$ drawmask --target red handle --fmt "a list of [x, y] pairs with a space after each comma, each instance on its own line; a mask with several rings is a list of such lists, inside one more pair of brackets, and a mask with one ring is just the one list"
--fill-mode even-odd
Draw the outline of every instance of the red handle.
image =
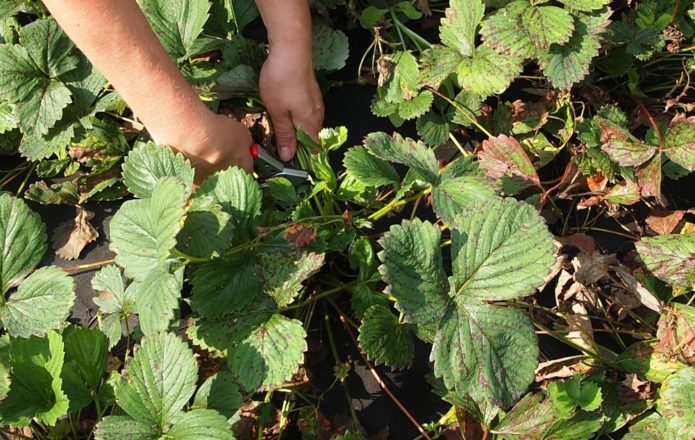
[[255, 143], [253, 143], [252, 145], [251, 143], [249, 150], [251, 155], [254, 160], [257, 160], [259, 156], [259, 145]]

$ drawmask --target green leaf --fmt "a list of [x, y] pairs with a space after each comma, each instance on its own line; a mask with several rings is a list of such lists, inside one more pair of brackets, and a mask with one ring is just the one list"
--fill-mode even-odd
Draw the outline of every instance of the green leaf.
[[441, 231], [430, 223], [415, 220], [405, 221], [400, 225], [393, 225], [379, 242], [384, 250], [378, 254], [383, 264], [379, 269], [384, 280], [389, 284], [390, 294], [396, 298], [398, 308], [404, 312], [408, 321], [418, 324], [427, 324], [440, 321], [450, 300], [446, 294], [450, 288], [444, 270], [440, 246]]
[[362, 322], [360, 326], [358, 339], [362, 349], [367, 355], [372, 360], [378, 365], [383, 364], [395, 369], [407, 368], [411, 365], [414, 355], [413, 335], [409, 324], [399, 323], [398, 317], [393, 314], [389, 308], [379, 305], [374, 305], [367, 310], [362, 318]]
[[240, 34], [243, 31], [245, 27], [253, 21], [259, 16], [259, 12], [254, 1], [250, 0], [236, 0], [232, 2], [233, 17]]
[[385, 64], [391, 66], [390, 76], [384, 85], [385, 94], [383, 97], [387, 103], [399, 103], [406, 99], [410, 99], [418, 93], [419, 85], [418, 81], [419, 73], [418, 64], [414, 55], [409, 52], [395, 52], [390, 59], [386, 59]]
[[190, 56], [191, 51], [200, 35], [209, 16], [210, 2], [206, 0], [139, 0], [141, 6], [160, 41], [167, 51], [174, 59], [179, 60]]
[[158, 430], [153, 426], [145, 422], [137, 421], [127, 416], [112, 415], [105, 417], [97, 423], [95, 434], [95, 439], [100, 440], [133, 440], [158, 439], [159, 435]]
[[597, 56], [600, 46], [599, 34], [603, 32], [607, 23], [607, 13], [606, 16], [575, 19], [575, 33], [566, 44], [562, 46], [556, 44], [551, 46], [549, 50], [539, 54], [538, 62], [544, 73], [555, 87], [568, 91], [574, 84], [582, 80], [588, 72], [592, 59]]
[[224, 371], [210, 376], [200, 387], [196, 393], [192, 408], [195, 409], [204, 408], [213, 409], [230, 419], [243, 404], [243, 397], [231, 373]]
[[194, 197], [210, 196], [218, 204], [222, 207], [224, 211], [231, 215], [235, 230], [237, 234], [237, 243], [245, 242], [256, 235], [255, 222], [260, 214], [262, 193], [256, 181], [246, 172], [236, 167], [212, 174], [199, 188]]
[[262, 291], [274, 300], [278, 307], [284, 307], [291, 303], [301, 290], [303, 282], [320, 270], [324, 263], [325, 257], [324, 253], [304, 252], [292, 250], [285, 250], [270, 248], [269, 250], [260, 254], [257, 258], [256, 275], [261, 284]]
[[231, 430], [231, 426], [227, 422], [227, 418], [222, 415], [217, 411], [205, 409], [195, 409], [185, 413], [179, 413], [173, 420], [174, 425], [168, 431], [166, 435], [166, 439], [179, 440], [197, 440], [201, 439], [210, 440], [234, 440]]
[[186, 214], [186, 219], [184, 225], [177, 238], [178, 248], [188, 255], [199, 258], [210, 258], [218, 256], [231, 247], [235, 234], [232, 216], [226, 212], [209, 195], [193, 199], [193, 200]]
[[657, 404], [657, 409], [665, 421], [666, 428], [663, 434], [663, 438], [684, 439], [689, 439], [695, 437], [695, 367], [691, 367], [682, 369], [669, 379], [663, 386], [661, 393], [661, 398]]
[[521, 16], [532, 7], [527, 0], [517, 0], [510, 3], [489, 16], [481, 23], [481, 28], [480, 32], [484, 41], [484, 45], [491, 48], [500, 53], [508, 53], [521, 59], [534, 58], [539, 51], [526, 30], [521, 27]]
[[191, 307], [202, 316], [216, 318], [235, 313], [243, 309], [257, 298], [260, 293], [260, 283], [256, 273], [253, 260], [243, 253], [229, 258], [214, 259], [210, 262], [200, 266], [195, 270], [192, 280], [192, 288]]
[[664, 140], [664, 151], [667, 157], [677, 164], [690, 171], [695, 171], [695, 117], [686, 118], [684, 114], [680, 114], [672, 120]]
[[553, 240], [543, 220], [532, 206], [510, 199], [491, 199], [482, 206], [470, 206], [463, 210], [452, 232], [452, 254], [454, 273], [452, 280], [456, 299], [466, 301], [473, 299], [483, 301], [493, 301], [506, 300], [526, 296], [532, 293], [535, 288], [541, 285], [555, 260]]
[[58, 418], [66, 414], [68, 410], [68, 401], [62, 390], [62, 381], [60, 375], [64, 359], [63, 342], [61, 336], [53, 331], [49, 331], [45, 337], [15, 338], [10, 339], [10, 355], [12, 371], [12, 382], [8, 396], [0, 404], [0, 420], [5, 424], [24, 426], [28, 425], [32, 418], [37, 418], [47, 425], [51, 426], [55, 425]]
[[695, 234], [675, 234], [652, 237], [646, 237], [635, 243], [636, 250], [646, 266], [654, 275], [673, 286], [691, 287], [695, 282]]
[[101, 312], [108, 313], [118, 313], [129, 309], [132, 303], [128, 304], [129, 297], [126, 293], [121, 273], [117, 266], [113, 265], [109, 265], [102, 268], [92, 279], [91, 283], [94, 290], [100, 295], [92, 300], [99, 306]]
[[47, 249], [47, 238], [44, 225], [38, 215], [32, 211], [23, 200], [13, 197], [7, 193], [0, 193], [0, 292], [3, 296], [11, 286], [15, 285], [35, 267], [41, 260]]
[[630, 426], [630, 431], [622, 438], [625, 440], [662, 440], [666, 425], [666, 421], [656, 412], [651, 412], [645, 417], [639, 418], [637, 422]]
[[129, 294], [136, 299], [136, 310], [139, 316], [140, 327], [144, 335], [148, 336], [168, 329], [179, 307], [179, 302], [182, 285], [182, 272], [173, 275], [165, 272], [152, 271], [143, 281], [134, 281], [128, 288]]
[[[496, 433], [514, 438], [521, 436], [530, 439], [539, 439], [544, 438], [544, 434], [555, 424], [557, 423], [560, 416], [556, 411], [550, 399], [545, 398], [543, 393], [534, 394], [530, 393], [525, 396], [506, 414], [495, 428]], [[553, 385], [554, 382], [549, 385], [549, 387]]]
[[72, 43], [53, 20], [38, 20], [20, 29], [19, 33], [21, 46], [4, 45], [0, 46], [0, 98], [5, 98], [17, 105], [17, 114], [23, 132], [42, 136], [61, 119], [65, 107], [72, 102], [70, 91], [60, 79], [63, 75], [77, 67], [78, 59], [73, 53]]
[[421, 71], [419, 76], [419, 80], [422, 85], [438, 88], [445, 79], [450, 75], [456, 72], [459, 63], [461, 59], [461, 55], [455, 50], [448, 47], [435, 45], [425, 50], [422, 54], [420, 60], [420, 65]]
[[313, 61], [314, 69], [329, 71], [342, 69], [344, 67], [349, 54], [349, 49], [348, 38], [342, 31], [333, 29], [322, 20], [317, 20], [313, 22], [312, 33], [312, 41]]
[[98, 388], [107, 368], [109, 342], [106, 336], [98, 330], [72, 326], [63, 333], [63, 339], [65, 347], [65, 366], [62, 372], [63, 388], [70, 402], [70, 412], [77, 411], [89, 405], [97, 394]]
[[483, 178], [473, 175], [468, 176], [462, 176], [446, 179], [442, 178], [440, 183], [433, 187], [432, 194], [432, 201], [435, 212], [440, 216], [442, 220], [448, 224], [454, 223], [464, 208], [468, 206], [473, 206], [485, 202], [495, 195], [495, 191]]
[[174, 422], [175, 417], [184, 407], [195, 391], [198, 368], [192, 352], [186, 343], [172, 334], [164, 333], [144, 338], [141, 346], [125, 369], [126, 376], [115, 384], [115, 393], [118, 406], [137, 422], [147, 424], [162, 432], [165, 425]]
[[41, 268], [30, 275], [10, 297], [0, 309], [0, 319], [9, 334], [15, 337], [44, 336], [48, 330], [60, 329], [66, 318], [70, 315], [70, 311], [75, 299], [74, 289], [74, 281], [66, 272], [59, 268], [51, 266]]
[[368, 134], [364, 141], [364, 145], [369, 152], [374, 156], [383, 160], [387, 160], [391, 162], [404, 164], [414, 169], [425, 179], [431, 183], [435, 183], [438, 178], [439, 167], [434, 152], [421, 142], [413, 140], [409, 138], [403, 138], [399, 133], [394, 133], [392, 137], [382, 132]]
[[560, 2], [573, 9], [587, 12], [595, 10], [603, 9], [605, 6], [609, 5], [611, 0], [559, 0]]
[[290, 379], [304, 360], [304, 353], [307, 349], [306, 339], [306, 333], [300, 321], [290, 319], [278, 314], [273, 314], [269, 319], [246, 334], [236, 338], [229, 347], [228, 359], [230, 370], [240, 384], [247, 390], [255, 390], [258, 386], [269, 387], [282, 384]]
[[343, 164], [348, 174], [366, 185], [379, 187], [400, 182], [400, 177], [391, 164], [384, 160], [371, 155], [365, 147], [354, 147], [347, 151], [343, 160]]
[[563, 45], [568, 42], [574, 31], [574, 19], [566, 10], [555, 6], [533, 6], [522, 11], [520, 23], [522, 28], [537, 48], [542, 49], [547, 49], [553, 44]]
[[416, 127], [418, 134], [421, 138], [428, 146], [435, 147], [443, 145], [449, 138], [451, 127], [447, 119], [433, 112], [429, 112], [416, 120]]
[[597, 384], [593, 382], [588, 382], [582, 383], [578, 376], [574, 376], [562, 382], [556, 381], [552, 382], [548, 387], [548, 393], [552, 401], [555, 408], [562, 416], [566, 418], [572, 415], [577, 407], [590, 412], [599, 408], [603, 400], [601, 390]]
[[433, 93], [429, 90], [425, 90], [412, 97], [412, 99], [406, 100], [400, 103], [398, 110], [399, 116], [404, 120], [409, 120], [423, 115], [430, 110], [434, 99]]
[[670, 360], [665, 354], [658, 352], [659, 344], [655, 341], [647, 341], [643, 342], [637, 342], [629, 346], [618, 356], [618, 364], [628, 372], [634, 373], [651, 381], [659, 383], [664, 381], [675, 372], [682, 368], [683, 364]]
[[527, 317], [517, 310], [478, 302], [473, 299], [460, 299], [444, 318], [435, 337], [430, 358], [434, 363], [434, 372], [436, 376], [441, 377], [448, 388], [461, 396], [469, 396], [480, 405], [485, 403], [503, 407], [511, 406], [524, 392], [533, 379], [538, 355], [537, 339], [535, 335], [533, 326]]
[[458, 67], [458, 81], [460, 86], [465, 90], [473, 93], [482, 97], [486, 97], [495, 94], [500, 94], [506, 90], [511, 83], [522, 71], [522, 64], [520, 59], [513, 56], [500, 54], [485, 46], [479, 46], [470, 58], [463, 59]]
[[137, 280], [143, 280], [153, 271], [166, 272], [168, 268], [171, 249], [176, 245], [176, 237], [181, 227], [180, 220], [183, 216], [186, 196], [184, 187], [177, 178], [168, 177], [161, 180], [154, 190], [150, 199], [134, 200], [126, 201], [114, 216], [110, 224], [111, 241], [110, 249], [116, 253], [116, 263], [124, 268], [126, 275]]
[[451, 0], [449, 6], [445, 11], [445, 18], [442, 18], [440, 29], [440, 38], [443, 44], [456, 50], [462, 55], [467, 57], [472, 55], [475, 49], [475, 39], [477, 27], [483, 18], [485, 10], [485, 4], [480, 0], [474, 0], [470, 1], [460, 0]]
[[194, 172], [189, 161], [179, 153], [175, 153], [169, 148], [149, 142], [138, 145], [128, 154], [123, 163], [123, 180], [130, 192], [139, 198], [150, 198], [159, 181], [166, 176], [178, 177], [184, 185], [186, 193], [190, 194], [193, 184]]

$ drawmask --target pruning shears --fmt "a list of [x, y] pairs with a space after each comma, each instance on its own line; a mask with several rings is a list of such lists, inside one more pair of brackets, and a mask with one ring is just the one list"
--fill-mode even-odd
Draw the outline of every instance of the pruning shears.
[[250, 146], [250, 153], [254, 160], [254, 169], [256, 173], [264, 181], [271, 178], [280, 177], [287, 178], [295, 187], [306, 182], [311, 182], [311, 177], [307, 171], [288, 166], [284, 163], [275, 157], [263, 147], [255, 143]]

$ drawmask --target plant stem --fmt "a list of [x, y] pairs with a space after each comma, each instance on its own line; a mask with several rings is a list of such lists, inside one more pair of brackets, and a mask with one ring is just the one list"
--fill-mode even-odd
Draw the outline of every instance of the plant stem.
[[79, 271], [99, 268], [107, 265], [115, 263], [115, 259], [107, 259], [109, 260], [104, 260], [86, 264], [69, 266], [62, 267], [62, 270], [66, 272], [74, 272]]
[[367, 219], [371, 221], [376, 221], [382, 218], [398, 207], [405, 205], [420, 198], [429, 195], [433, 188], [429, 187], [417, 194], [408, 198], [398, 200], [394, 200], [379, 210], [371, 214]]
[[320, 299], [328, 297], [342, 291], [348, 290], [359, 283], [355, 281], [350, 283], [339, 286], [335, 288], [324, 291], [316, 295], [312, 296], [304, 301], [282, 308], [276, 310], [276, 312], [286, 312], [286, 311], [298, 309], [315, 302]]
[[451, 105], [457, 110], [462, 113], [464, 117], [465, 117], [483, 133], [490, 138], [494, 137], [491, 133], [474, 118], [469, 115], [471, 112], [465, 109], [460, 105], [445, 95], [440, 92], [436, 89], [428, 86], [427, 89], [431, 91], [438, 96], [446, 101]]

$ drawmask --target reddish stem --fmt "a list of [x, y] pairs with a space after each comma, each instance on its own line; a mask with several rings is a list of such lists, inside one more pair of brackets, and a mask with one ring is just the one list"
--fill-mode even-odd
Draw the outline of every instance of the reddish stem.
[[360, 349], [356, 338], [348, 324], [343, 314], [339, 312], [341, 322], [345, 328], [368, 369], [381, 388], [418, 430], [424, 439], [428, 440], [432, 440], [431, 438], [424, 429], [397, 398], [390, 390], [384, 381], [380, 377], [373, 366]]
[[654, 130], [659, 141], [659, 151], [662, 151], [665, 144], [661, 131], [658, 126], [653, 116], [644, 103], [640, 99], [635, 99], [637, 103], [647, 116]]

